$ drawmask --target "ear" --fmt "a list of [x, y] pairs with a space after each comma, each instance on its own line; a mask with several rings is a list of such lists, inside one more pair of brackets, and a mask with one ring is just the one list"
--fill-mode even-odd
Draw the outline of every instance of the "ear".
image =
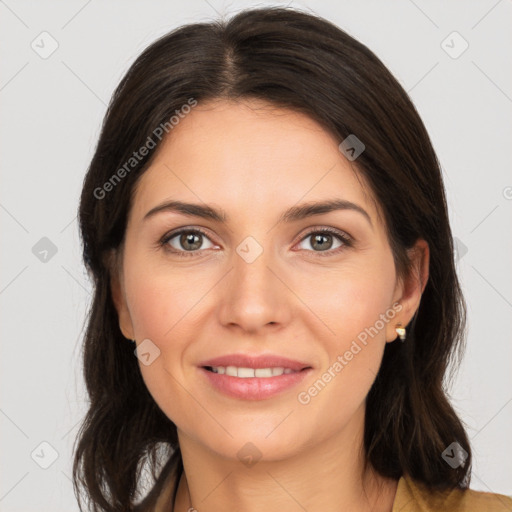
[[110, 284], [112, 295], [112, 299], [118, 315], [120, 329], [124, 337], [131, 340], [134, 340], [134, 331], [128, 307], [123, 284], [123, 275], [122, 266], [119, 261], [119, 257], [118, 253], [112, 250], [108, 257], [108, 266], [110, 270]]
[[429, 275], [429, 247], [427, 242], [422, 239], [418, 239], [413, 247], [408, 250], [408, 255], [411, 262], [411, 269], [408, 275], [404, 279], [397, 282], [393, 303], [399, 302], [402, 307], [394, 319], [387, 324], [386, 341], [391, 342], [398, 338], [395, 328], [399, 322], [403, 327], [407, 326], [420, 306], [421, 297], [427, 283]]

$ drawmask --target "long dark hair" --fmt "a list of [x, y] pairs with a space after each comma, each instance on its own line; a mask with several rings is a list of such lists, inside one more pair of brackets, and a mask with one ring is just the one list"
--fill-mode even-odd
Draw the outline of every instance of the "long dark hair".
[[[368, 48], [331, 23], [319, 17], [290, 8], [269, 7], [242, 11], [231, 19], [185, 25], [156, 40], [135, 60], [114, 93], [103, 122], [101, 134], [83, 185], [79, 213], [84, 262], [93, 281], [94, 294], [84, 339], [84, 377], [91, 403], [78, 435], [72, 478], [79, 503], [81, 485], [93, 510], [116, 511], [143, 510], [135, 506], [141, 495], [139, 484], [145, 467], [156, 485], [144, 504], [150, 507], [161, 490], [164, 479], [174, 471], [176, 483], [183, 470], [175, 425], [161, 411], [146, 388], [132, 346], [121, 333], [111, 294], [112, 256], [122, 243], [135, 185], [160, 147], [157, 126], [172, 136], [172, 124], [168, 121], [187, 104], [215, 99], [241, 100], [255, 98], [308, 115], [341, 140], [354, 133], [367, 147], [352, 165], [367, 180], [383, 214], [398, 276], [406, 276], [411, 270], [406, 250], [422, 237], [430, 246], [429, 278], [413, 321], [407, 326], [407, 343], [387, 343], [379, 373], [367, 397], [364, 442], [366, 462], [382, 475], [396, 479], [406, 474], [432, 489], [469, 488], [471, 452], [464, 426], [447, 399], [445, 388], [452, 362], [460, 360], [465, 342], [466, 308], [456, 273], [453, 245], [440, 166], [426, 130], [408, 95], [380, 60]], [[441, 454], [454, 441], [468, 453], [465, 462], [452, 469]], [[148, 136], [157, 144], [148, 154], [134, 162], [132, 153], [148, 143]]]

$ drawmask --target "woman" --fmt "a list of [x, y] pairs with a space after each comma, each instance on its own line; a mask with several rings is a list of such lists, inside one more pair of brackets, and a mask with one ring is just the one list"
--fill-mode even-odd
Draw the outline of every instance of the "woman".
[[[454, 265], [453, 244], [440, 168], [423, 123], [403, 89], [373, 53], [327, 20], [287, 8], [245, 10], [228, 22], [186, 25], [155, 42], [135, 61], [115, 92], [82, 191], [79, 215], [85, 263], [94, 280], [95, 292], [85, 337], [84, 370], [91, 404], [77, 444], [73, 480], [78, 498], [81, 484], [93, 510], [257, 511], [302, 510], [410, 511], [415, 510], [511, 510], [512, 498], [470, 490], [471, 451], [464, 427], [444, 394], [443, 380], [450, 358], [463, 350], [465, 307]], [[140, 490], [145, 468], [156, 482], [147, 496]]]

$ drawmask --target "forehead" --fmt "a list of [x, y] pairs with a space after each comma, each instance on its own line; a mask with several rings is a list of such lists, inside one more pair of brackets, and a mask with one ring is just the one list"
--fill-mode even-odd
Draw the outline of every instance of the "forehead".
[[340, 141], [309, 117], [300, 113], [280, 108], [258, 100], [247, 100], [242, 103], [216, 100], [205, 104], [198, 104], [174, 126], [162, 143], [154, 160], [138, 182], [135, 192], [131, 216], [141, 219], [147, 211], [159, 203], [171, 199], [179, 199], [216, 205], [239, 219], [245, 213], [263, 218], [267, 212], [280, 212], [286, 207], [300, 202], [340, 198], [354, 202], [362, 206], [378, 224], [379, 217], [374, 198], [364, 179], [338, 149]]

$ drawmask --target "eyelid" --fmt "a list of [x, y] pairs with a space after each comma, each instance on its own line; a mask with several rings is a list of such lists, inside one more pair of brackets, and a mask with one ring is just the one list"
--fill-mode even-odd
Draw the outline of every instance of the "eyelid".
[[351, 240], [353, 240], [352, 236], [351, 236], [343, 230], [328, 226], [314, 226], [307, 229], [306, 232], [301, 234], [298, 241], [302, 241], [306, 237], [314, 233], [321, 233], [325, 232], [329, 233]]

